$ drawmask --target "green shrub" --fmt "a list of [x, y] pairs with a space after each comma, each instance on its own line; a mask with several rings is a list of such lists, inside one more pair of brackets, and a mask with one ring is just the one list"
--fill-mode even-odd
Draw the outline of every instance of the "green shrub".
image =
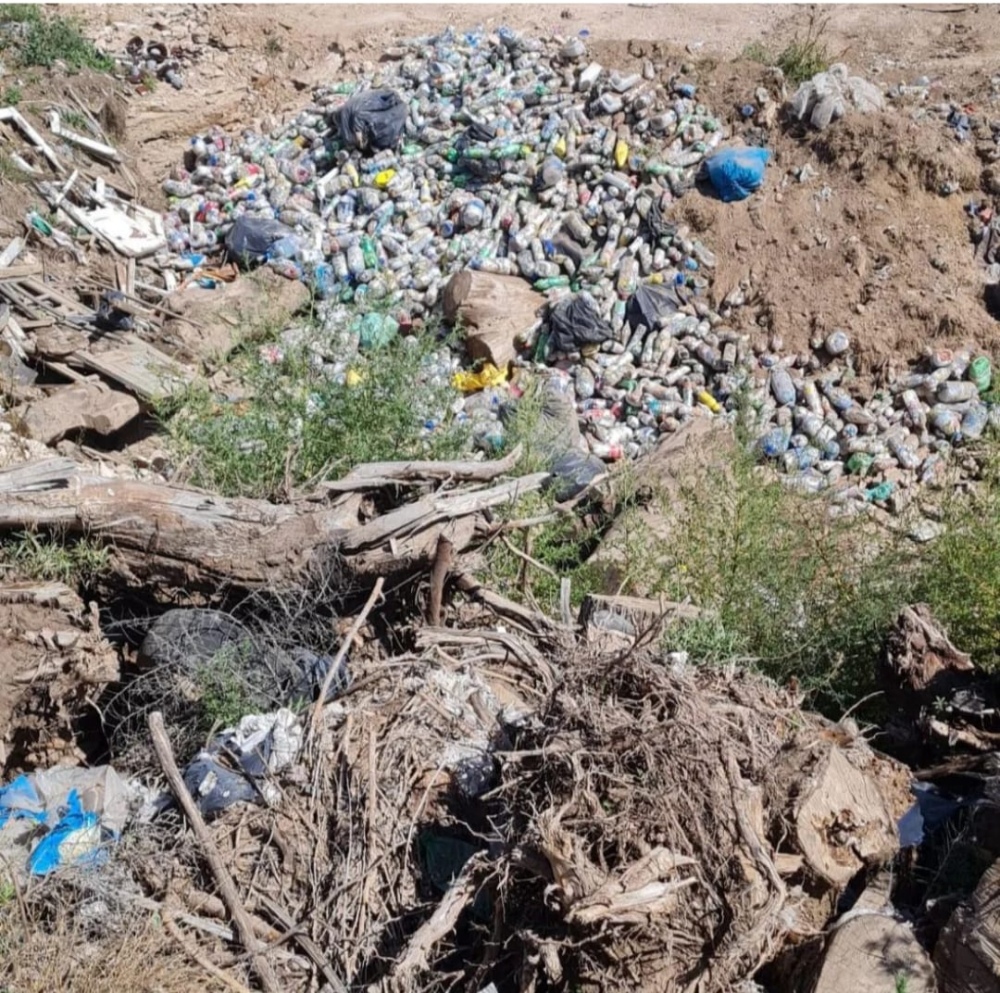
[[[61, 59], [69, 68], [76, 70], [87, 68], [107, 72], [115, 69], [115, 61], [100, 51], [83, 35], [80, 24], [76, 20], [59, 16], [41, 17], [37, 11], [33, 14], [25, 14], [20, 19], [28, 25], [24, 40], [13, 43], [21, 65], [48, 68]], [[5, 19], [0, 10], [0, 22]], [[17, 5], [5, 5], [15, 9]]]
[[970, 653], [975, 663], [987, 671], [1000, 671], [1000, 494], [1000, 449], [994, 439], [981, 448], [982, 476], [972, 492], [962, 498], [954, 496], [943, 505], [942, 534], [927, 545], [921, 557], [919, 574], [913, 594], [915, 600], [927, 602], [959, 648]]
[[768, 48], [758, 41], [747, 43], [742, 52], [742, 56], [744, 59], [765, 65], [771, 64], [773, 61], [772, 56]]
[[[433, 386], [421, 381], [421, 367], [437, 346], [430, 333], [419, 339], [398, 338], [385, 347], [358, 355], [351, 365], [351, 383], [337, 382], [316, 366], [307, 347], [287, 350], [281, 361], [272, 364], [255, 349], [242, 354], [231, 368], [248, 397], [232, 403], [203, 384], [196, 385], [159, 411], [179, 457], [187, 464], [192, 482], [223, 494], [275, 498], [287, 496], [287, 485], [341, 476], [359, 463], [392, 459], [456, 457], [464, 448], [468, 432], [450, 419], [449, 407], [459, 395], [449, 384]], [[429, 416], [443, 412], [447, 415], [437, 430], [425, 436], [424, 423]]]
[[833, 710], [866, 694], [873, 688], [876, 656], [889, 623], [909, 595], [912, 552], [900, 540], [859, 519], [830, 520], [825, 499], [805, 497], [762, 475], [745, 449], [738, 449], [731, 458], [682, 481], [673, 503], [671, 538], [658, 544], [655, 555], [663, 570], [653, 590], [673, 600], [687, 600], [706, 611], [703, 617], [668, 631], [667, 648], [688, 650], [697, 662], [722, 663], [736, 659], [750, 664], [782, 683], [793, 677]]
[[808, 26], [804, 37], [796, 37], [777, 57], [776, 64], [782, 71], [787, 81], [796, 85], [810, 79], [818, 73], [824, 71], [829, 67], [831, 60], [829, 50], [823, 38], [830, 17], [817, 17], [815, 13], [810, 13]]
[[242, 718], [260, 707], [260, 700], [256, 698], [246, 678], [246, 673], [252, 649], [251, 645], [234, 645], [225, 647], [215, 654], [211, 661], [200, 667], [195, 674], [195, 681], [199, 694], [199, 708], [204, 721], [201, 731], [208, 733], [237, 725]]
[[25, 23], [36, 22], [41, 19], [41, 11], [38, 4], [0, 4], [0, 24], [9, 23]]
[[87, 538], [62, 539], [56, 536], [25, 531], [15, 534], [3, 541], [0, 555], [14, 573], [25, 578], [46, 581], [60, 581], [68, 585], [91, 582], [109, 569], [109, 550], [95, 540]]

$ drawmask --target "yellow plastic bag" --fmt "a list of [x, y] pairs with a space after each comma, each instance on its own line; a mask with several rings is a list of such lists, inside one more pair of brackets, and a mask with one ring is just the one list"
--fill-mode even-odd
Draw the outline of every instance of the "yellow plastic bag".
[[491, 363], [485, 363], [479, 371], [460, 371], [453, 374], [452, 385], [463, 393], [472, 393], [490, 387], [503, 385], [507, 380], [507, 374], [505, 370], [499, 369]]
[[385, 189], [393, 179], [396, 174], [395, 170], [390, 168], [377, 173], [374, 178], [374, 184], [379, 189]]

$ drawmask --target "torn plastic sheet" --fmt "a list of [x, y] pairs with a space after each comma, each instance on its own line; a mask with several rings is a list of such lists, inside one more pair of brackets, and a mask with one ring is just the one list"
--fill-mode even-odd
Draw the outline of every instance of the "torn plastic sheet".
[[926, 836], [945, 824], [960, 809], [974, 805], [978, 800], [968, 797], [956, 798], [942, 791], [932, 783], [918, 782], [911, 785], [911, 792], [916, 798], [914, 803], [899, 820], [897, 826], [901, 848], [915, 847], [921, 844]]
[[301, 747], [304, 733], [299, 716], [283, 708], [273, 713], [245, 715], [236, 727], [224, 730], [188, 764], [183, 774], [185, 784], [204, 816], [212, 817], [239, 802], [272, 805], [280, 798], [280, 791], [267, 777], [283, 770], [294, 761]]
[[26, 866], [31, 874], [42, 875], [70, 865], [97, 864], [107, 856], [107, 845], [120, 837], [129, 816], [130, 789], [109, 765], [92, 769], [78, 768], [58, 768], [20, 776], [0, 790], [0, 854], [12, 864]]

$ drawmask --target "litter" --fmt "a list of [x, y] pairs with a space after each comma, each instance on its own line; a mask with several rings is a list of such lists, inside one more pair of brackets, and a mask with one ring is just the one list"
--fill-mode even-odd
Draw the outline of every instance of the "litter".
[[229, 807], [240, 802], [272, 805], [280, 799], [280, 791], [267, 777], [283, 770], [295, 760], [303, 740], [303, 728], [297, 715], [286, 709], [281, 709], [274, 713], [244, 716], [236, 727], [224, 730], [188, 765], [183, 774], [185, 784], [206, 819], [216, 816]]
[[0, 854], [13, 865], [22, 866], [35, 875], [44, 875], [64, 867], [98, 863], [106, 854], [106, 846], [120, 838], [129, 817], [130, 789], [109, 765], [92, 769], [76, 768], [57, 768], [20, 776], [5, 787], [0, 787]]
[[743, 200], [760, 187], [763, 181], [765, 169], [770, 157], [770, 150], [754, 147], [739, 149], [726, 149], [707, 159], [705, 165], [709, 179], [723, 201], [728, 202]]
[[793, 96], [789, 105], [790, 113], [799, 121], [807, 120], [812, 127], [822, 131], [849, 110], [854, 109], [863, 114], [884, 109], [884, 98], [879, 88], [861, 77], [849, 75], [847, 65], [835, 64], [827, 71], [821, 72], [802, 84]]
[[62, 125], [59, 113], [53, 110], [48, 115], [50, 129], [54, 134], [70, 144], [79, 147], [98, 158], [114, 162], [120, 161], [121, 157], [117, 150], [110, 146], [78, 134]]

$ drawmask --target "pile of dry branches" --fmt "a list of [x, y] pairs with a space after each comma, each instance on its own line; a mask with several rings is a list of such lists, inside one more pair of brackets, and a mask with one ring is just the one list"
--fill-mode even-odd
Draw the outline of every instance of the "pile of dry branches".
[[[268, 953], [283, 989], [366, 987], [373, 990], [480, 989], [500, 976], [517, 975], [520, 989], [567, 988], [722, 991], [731, 989], [786, 947], [821, 927], [847, 883], [861, 868], [883, 864], [897, 851], [895, 820], [906, 802], [903, 774], [847, 729], [803, 712], [789, 694], [745, 672], [694, 670], [651, 651], [601, 654], [492, 629], [424, 628], [412, 655], [362, 662], [352, 691], [325, 711], [301, 763], [283, 780], [284, 799], [275, 809], [234, 809], [211, 825], [212, 837], [262, 940], [279, 944]], [[205, 913], [207, 901], [188, 865], [176, 873], [146, 872], [159, 898], [181, 899], [190, 913]]]

